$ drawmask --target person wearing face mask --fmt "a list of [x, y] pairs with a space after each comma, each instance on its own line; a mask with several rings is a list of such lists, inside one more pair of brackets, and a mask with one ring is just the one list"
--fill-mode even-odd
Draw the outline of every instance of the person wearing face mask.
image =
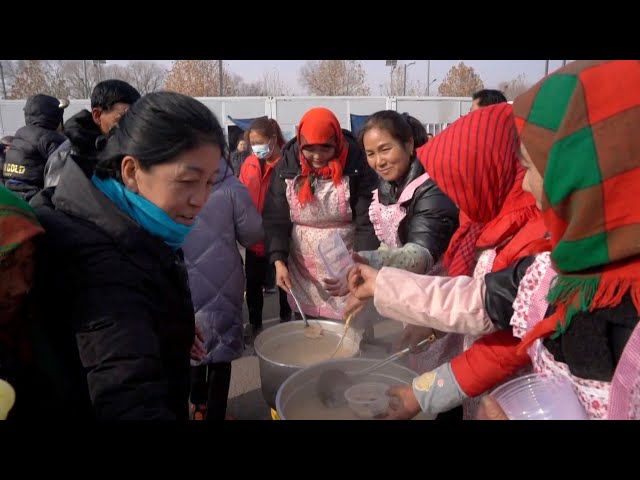
[[338, 233], [349, 251], [376, 250], [380, 243], [376, 236], [368, 214], [377, 177], [368, 164], [364, 153], [348, 130], [341, 130], [339, 121], [329, 109], [313, 108], [303, 115], [298, 125], [297, 136], [284, 146], [281, 161], [276, 165], [265, 200], [263, 217], [269, 261], [276, 266], [276, 284], [285, 291], [293, 289], [305, 314], [310, 317], [342, 319], [346, 290], [340, 295], [328, 292], [325, 280], [332, 278], [318, 254], [318, 247], [322, 241]]
[[[246, 159], [240, 169], [239, 181], [247, 187], [251, 198], [258, 212], [262, 214], [266, 193], [274, 167], [281, 158], [281, 148], [285, 143], [284, 137], [276, 120], [265, 118], [258, 118], [253, 121], [245, 133], [245, 141], [250, 144], [252, 153]], [[246, 297], [251, 331], [246, 335], [250, 343], [262, 329], [263, 295], [263, 286], [269, 274], [268, 270], [275, 268], [266, 260], [264, 242], [260, 241], [246, 250], [245, 266], [246, 286]], [[279, 290], [280, 312], [280, 322], [291, 320], [291, 309], [287, 301], [285, 290]]]

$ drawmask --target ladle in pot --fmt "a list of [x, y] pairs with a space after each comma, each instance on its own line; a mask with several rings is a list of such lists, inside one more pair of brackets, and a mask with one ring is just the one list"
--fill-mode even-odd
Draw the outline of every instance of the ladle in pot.
[[345, 338], [348, 331], [349, 325], [353, 315], [353, 313], [350, 313], [345, 320], [343, 333], [338, 344], [330, 357], [330, 359], [334, 357], [340, 348]]
[[294, 293], [292, 288], [289, 288], [289, 292], [291, 295], [301, 315], [305, 325], [304, 330], [304, 335], [309, 338], [314, 339], [320, 338], [322, 336], [323, 332], [322, 328], [318, 325], [310, 325], [302, 308]]
[[435, 334], [432, 334], [418, 343], [414, 346], [410, 346], [395, 353], [378, 362], [373, 365], [358, 372], [349, 374], [340, 369], [335, 368], [326, 370], [319, 376], [316, 386], [316, 390], [317, 394], [324, 405], [331, 408], [339, 407], [347, 403], [344, 394], [347, 389], [356, 383], [357, 379], [373, 372], [400, 358], [411, 351], [432, 342], [436, 339]]

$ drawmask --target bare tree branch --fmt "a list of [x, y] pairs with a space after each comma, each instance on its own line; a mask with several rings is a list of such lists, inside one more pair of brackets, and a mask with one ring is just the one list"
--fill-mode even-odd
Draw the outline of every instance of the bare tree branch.
[[526, 76], [524, 74], [520, 74], [515, 78], [508, 82], [501, 82], [498, 88], [504, 93], [508, 101], [514, 100], [518, 96], [527, 91], [530, 87], [526, 80]]
[[310, 94], [315, 95], [337, 96], [340, 95], [369, 95], [370, 90], [366, 82], [366, 74], [364, 68], [360, 62], [352, 60], [322, 60], [320, 61], [309, 61], [301, 67], [299, 77], [301, 85], [305, 87]]
[[152, 62], [134, 61], [136, 62], [131, 62], [127, 65], [128, 79], [123, 79], [136, 88], [140, 93], [142, 95], [156, 91], [160, 89], [167, 73], [167, 70], [157, 63]]
[[17, 69], [13, 82], [7, 96], [11, 99], [23, 99], [36, 94], [46, 94], [54, 96], [58, 98], [68, 98], [70, 92], [66, 84], [62, 62], [57, 60], [50, 61], [28, 60], [22, 63]]
[[[19, 70], [23, 66], [24, 62], [23, 60], [0, 60], [2, 66], [2, 70], [4, 78], [4, 85], [8, 94], [14, 82], [16, 77]], [[2, 86], [0, 84], [0, 89]]]

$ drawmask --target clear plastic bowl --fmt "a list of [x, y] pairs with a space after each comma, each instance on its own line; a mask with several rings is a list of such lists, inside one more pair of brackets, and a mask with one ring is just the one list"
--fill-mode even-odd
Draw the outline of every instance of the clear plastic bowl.
[[496, 388], [491, 394], [500, 405], [511, 420], [584, 420], [588, 417], [569, 380], [563, 377], [556, 377], [538, 373], [534, 373], [516, 378]]
[[344, 394], [351, 410], [360, 418], [373, 418], [385, 412], [389, 406], [390, 397], [387, 396], [386, 391], [390, 388], [388, 385], [380, 383], [361, 383], [353, 386], [346, 390]]

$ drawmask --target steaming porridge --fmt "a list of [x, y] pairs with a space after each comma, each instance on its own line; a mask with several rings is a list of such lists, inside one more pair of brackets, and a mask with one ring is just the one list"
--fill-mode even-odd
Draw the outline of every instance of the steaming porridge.
[[[302, 332], [289, 335], [275, 339], [265, 344], [262, 350], [263, 356], [275, 362], [303, 367], [309, 366], [324, 361], [329, 360], [341, 337], [325, 330], [322, 337], [314, 339], [304, 336]], [[352, 340], [346, 337], [344, 342], [333, 358], [346, 358], [352, 356], [357, 349]]]

